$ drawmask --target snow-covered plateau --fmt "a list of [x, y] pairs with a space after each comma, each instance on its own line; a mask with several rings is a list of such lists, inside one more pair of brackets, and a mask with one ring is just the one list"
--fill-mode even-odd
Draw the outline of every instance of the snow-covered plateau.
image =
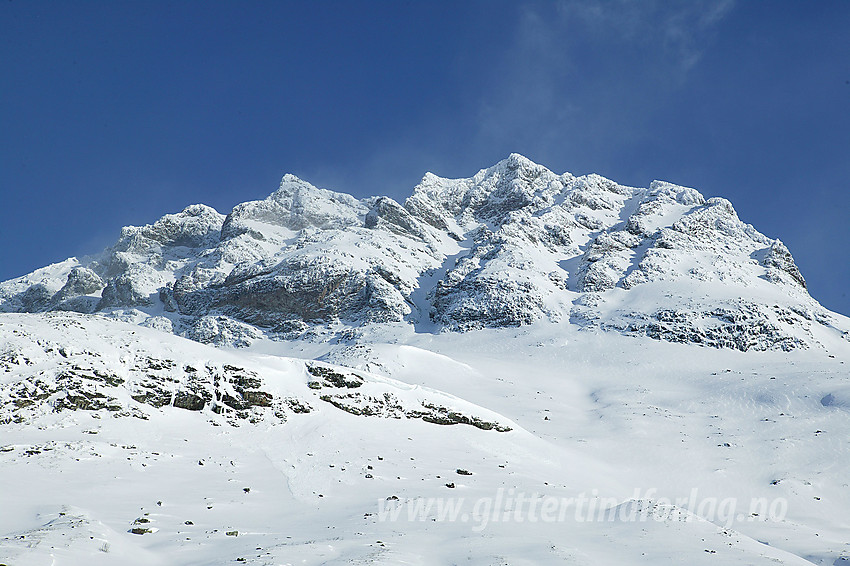
[[811, 564], [850, 565], [850, 319], [827, 310], [811, 297], [787, 247], [740, 220], [730, 202], [658, 180], [645, 189], [623, 186], [597, 175], [560, 175], [515, 154], [468, 179], [445, 179], [428, 173], [402, 205], [387, 196], [362, 199], [318, 188], [289, 174], [266, 200], [240, 203], [226, 216], [199, 204], [141, 227], [125, 227], [115, 245], [92, 257], [71, 258], [0, 285], [0, 565], [119, 564]]

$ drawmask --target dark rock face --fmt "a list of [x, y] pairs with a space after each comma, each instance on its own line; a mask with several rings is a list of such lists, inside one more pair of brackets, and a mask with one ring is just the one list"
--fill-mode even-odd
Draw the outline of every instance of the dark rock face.
[[[244, 419], [255, 422], [268, 418], [284, 421], [293, 401], [299, 412], [310, 412], [307, 402], [278, 397], [263, 390], [264, 384], [257, 374], [249, 370], [231, 365], [195, 367], [170, 360], [141, 355], [133, 361], [126, 379], [109, 370], [101, 355], [94, 351], [86, 351], [64, 358], [54, 355], [58, 360], [58, 371], [34, 371], [28, 378], [0, 387], [0, 423], [23, 422], [33, 415], [46, 410], [57, 412], [69, 410], [97, 411], [106, 410], [116, 415], [147, 419], [145, 407], [159, 408], [171, 406], [190, 411], [208, 411], [224, 415], [233, 425]], [[0, 370], [13, 371], [28, 362], [15, 356], [0, 359]], [[59, 351], [45, 343], [47, 355]], [[126, 392], [135, 404], [120, 400]]]
[[44, 284], [35, 284], [30, 287], [20, 295], [20, 311], [30, 313], [39, 312], [45, 310], [50, 306], [50, 302], [53, 294]]
[[374, 205], [365, 218], [365, 227], [370, 228], [375, 228], [379, 225], [396, 234], [414, 237], [426, 241], [430, 239], [428, 233], [417, 219], [406, 209], [393, 200], [387, 197], [378, 197]]
[[87, 313], [94, 312], [100, 302], [99, 298], [93, 295], [105, 287], [104, 282], [93, 270], [79, 266], [71, 269], [65, 284], [51, 299], [50, 309]]
[[282, 265], [273, 275], [255, 278], [227, 288], [214, 299], [213, 306], [226, 308], [231, 311], [241, 311], [248, 321], [260, 324], [277, 322], [282, 318], [299, 318], [309, 322], [330, 320], [362, 309], [367, 306], [370, 296], [369, 282], [364, 274], [333, 265], [317, 265], [312, 262], [294, 260]]
[[53, 298], [55, 302], [60, 302], [70, 298], [82, 295], [88, 295], [103, 289], [105, 285], [99, 276], [93, 270], [80, 266], [71, 269], [66, 282]]
[[364, 382], [363, 378], [354, 374], [348, 375], [339, 372], [330, 367], [307, 364], [307, 372], [318, 379], [307, 384], [313, 389], [319, 389], [325, 386], [329, 387], [344, 388], [357, 388], [362, 386]]
[[780, 241], [776, 240], [772, 244], [765, 255], [762, 264], [768, 268], [768, 278], [775, 281], [782, 281], [781, 274], [785, 274], [802, 287], [806, 289], [806, 283], [802, 275], [796, 265], [787, 247]]
[[498, 278], [465, 278], [454, 285], [440, 285], [435, 289], [433, 303], [435, 313], [431, 318], [449, 328], [463, 331], [491, 327], [513, 327], [531, 323], [542, 317], [545, 311], [540, 291], [527, 281], [508, 281]]
[[128, 274], [123, 274], [111, 279], [110, 279], [103, 291], [101, 300], [98, 304], [97, 309], [100, 310], [111, 307], [124, 307], [151, 306], [154, 302], [143, 290], [139, 288], [138, 279]]
[[[672, 342], [694, 344], [717, 348], [726, 348], [742, 351], [789, 350], [808, 347], [802, 338], [788, 335], [777, 322], [775, 317], [765, 313], [756, 304], [739, 302], [705, 312], [681, 311], [665, 309], [657, 311], [646, 317], [633, 317], [627, 322], [606, 323], [609, 327], [632, 335], [643, 335], [656, 339]], [[791, 325], [804, 323], [804, 318], [791, 311], [775, 307], [773, 314], [785, 318]]]
[[403, 418], [418, 419], [434, 424], [443, 425], [465, 424], [484, 430], [491, 430], [499, 432], [508, 432], [512, 430], [509, 426], [496, 422], [484, 420], [476, 416], [468, 415], [428, 401], [421, 401], [412, 406], [403, 402], [395, 394], [388, 392], [378, 395], [359, 390], [364, 384], [364, 378], [352, 372], [346, 372], [339, 368], [316, 365], [307, 365], [307, 371], [314, 379], [307, 384], [311, 389], [318, 390], [319, 399], [341, 410], [357, 416], [373, 416], [399, 419]]
[[182, 280], [174, 287], [174, 297], [179, 313], [200, 316], [210, 312], [220, 312], [238, 320], [262, 327], [273, 327], [290, 320], [297, 319], [307, 322], [320, 323], [333, 320], [401, 321], [405, 311], [390, 303], [402, 303], [395, 289], [376, 271], [360, 271], [320, 258], [313, 259], [293, 258], [277, 266], [273, 272], [241, 280], [225, 281], [222, 285], [189, 290]]

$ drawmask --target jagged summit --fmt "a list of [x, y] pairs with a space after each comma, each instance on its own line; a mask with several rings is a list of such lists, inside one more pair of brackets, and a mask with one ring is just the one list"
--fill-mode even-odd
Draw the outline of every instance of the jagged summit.
[[197, 204], [145, 226], [124, 228], [116, 245], [84, 261], [73, 258], [0, 285], [0, 311], [17, 312], [60, 310], [105, 314], [206, 342], [240, 345], [262, 337], [294, 339], [357, 331], [371, 324], [411, 324], [418, 332], [463, 331], [489, 327], [519, 326], [544, 321], [742, 350], [817, 346], [820, 332], [842, 332], [840, 319], [825, 310], [807, 294], [804, 280], [786, 247], [740, 220], [729, 200], [705, 197], [694, 189], [656, 180], [647, 188], [628, 187], [597, 175], [557, 174], [516, 153], [469, 178], [447, 179], [427, 172], [403, 204], [385, 196], [362, 199], [320, 188], [287, 173], [276, 191], [264, 200], [240, 203], [225, 217], [209, 207]]
[[469, 179], [446, 179], [430, 173], [425, 176], [405, 204], [408, 209], [424, 199], [446, 214], [464, 220], [472, 221], [475, 216], [497, 222], [504, 222], [507, 213], [535, 204], [564, 189], [574, 178], [571, 174], [558, 175], [518, 154], [511, 154], [509, 157], [488, 168], [481, 170]]
[[[362, 223], [362, 215], [366, 213], [365, 207], [350, 195], [317, 188], [290, 173], [283, 177], [278, 189], [263, 201], [251, 201], [239, 204], [228, 215], [222, 228], [221, 239], [226, 240], [241, 234], [251, 232], [253, 226], [274, 230], [280, 228], [296, 231], [308, 228], [330, 229]], [[254, 231], [260, 237], [261, 232]]]

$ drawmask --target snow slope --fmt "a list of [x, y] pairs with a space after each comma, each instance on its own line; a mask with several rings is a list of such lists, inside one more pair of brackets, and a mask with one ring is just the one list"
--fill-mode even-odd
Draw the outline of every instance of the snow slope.
[[403, 204], [383, 196], [357, 200], [287, 175], [269, 198], [238, 205], [226, 216], [199, 204], [145, 226], [124, 228], [117, 243], [100, 254], [50, 265], [0, 287], [0, 564], [558, 564], [811, 564], [839, 566], [850, 562], [850, 319], [822, 308], [811, 296], [786, 246], [741, 221], [728, 201], [657, 180], [647, 188], [626, 187], [598, 176], [558, 175], [516, 154], [468, 179], [445, 179], [428, 173]]
[[[848, 477], [850, 414], [850, 352], [841, 338], [826, 345], [827, 351], [740, 352], [580, 330], [567, 323], [541, 323], [518, 329], [487, 329], [458, 335], [409, 333], [355, 345], [260, 341], [247, 350], [221, 350], [124, 323], [72, 313], [1, 315], [4, 423], [0, 460], [4, 481], [0, 491], [0, 562], [11, 564], [75, 564], [370, 563], [374, 564], [537, 563], [839, 564], [850, 552]], [[269, 406], [249, 407], [244, 418], [223, 402], [193, 410], [172, 404], [180, 390], [194, 391], [178, 372], [157, 370], [168, 360], [178, 367], [231, 368], [218, 385], [237, 399], [234, 375], [257, 376], [256, 389], [271, 394]], [[81, 375], [108, 374], [124, 382], [91, 380], [105, 398], [103, 407], [68, 404], [82, 389], [68, 386], [33, 405], [16, 406], [15, 399], [37, 399], [32, 377], [43, 392], [71, 368]], [[404, 410], [353, 413], [321, 397], [368, 388], [370, 398], [395, 395]], [[173, 402], [154, 407], [145, 396], [134, 400], [141, 365], [148, 381], [165, 373]], [[511, 431], [424, 418], [413, 412], [434, 405]], [[352, 369], [290, 357], [301, 348], [314, 348], [310, 355], [370, 369]], [[553, 516], [540, 514], [543, 500], [554, 502]], [[363, 380], [359, 388], [336, 384]]]

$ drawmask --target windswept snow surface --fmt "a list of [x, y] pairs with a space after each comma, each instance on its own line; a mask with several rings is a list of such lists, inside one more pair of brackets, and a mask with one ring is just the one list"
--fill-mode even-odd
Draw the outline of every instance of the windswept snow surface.
[[[816, 351], [742, 353], [576, 329], [567, 323], [468, 332], [461, 335], [403, 333], [404, 326], [377, 328], [359, 344], [260, 341], [248, 350], [221, 350], [125, 323], [71, 313], [0, 316], [4, 368], [1, 392], [10, 421], [1, 427], [0, 561], [9, 564], [400, 564], [496, 563], [637, 564], [838, 564], [848, 555], [850, 431], [850, 350], [841, 338]], [[255, 375], [274, 401], [241, 418], [231, 407], [212, 402], [197, 411], [132, 398], [144, 381], [181, 372], [157, 372], [165, 360], [179, 367], [231, 368], [231, 375]], [[506, 432], [463, 424], [447, 425], [397, 414], [352, 414], [320, 398], [334, 387], [312, 388], [311, 363], [364, 383], [341, 394], [369, 387], [373, 398], [393, 393], [408, 408], [424, 401], [512, 429]], [[12, 399], [32, 399], [76, 364], [79, 375], [109, 374], [124, 381], [114, 386], [93, 380], [116, 408], [62, 410], [62, 391], [36, 404], [17, 407]], [[15, 384], [34, 374], [41, 377], [26, 397]], [[165, 386], [174, 398], [186, 385], [184, 373]], [[296, 401], [273, 415], [278, 398]], [[297, 355], [323, 360], [305, 363]]]

